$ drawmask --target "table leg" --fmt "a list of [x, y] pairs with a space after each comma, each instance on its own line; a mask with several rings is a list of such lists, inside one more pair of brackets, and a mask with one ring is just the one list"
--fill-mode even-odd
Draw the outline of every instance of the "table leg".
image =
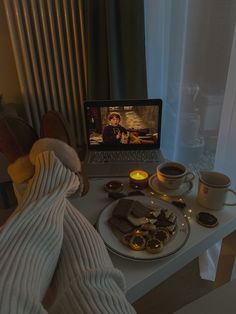
[[217, 267], [217, 271], [216, 275], [215, 286], [216, 288], [226, 283], [232, 279], [232, 273], [235, 269], [234, 265], [236, 256], [236, 245], [235, 247], [236, 239], [236, 231], [234, 231], [228, 236], [223, 239], [222, 243], [221, 250]]

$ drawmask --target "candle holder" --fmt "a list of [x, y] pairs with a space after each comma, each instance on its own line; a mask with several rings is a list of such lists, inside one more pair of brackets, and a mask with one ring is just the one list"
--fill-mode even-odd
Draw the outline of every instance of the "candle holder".
[[149, 176], [147, 172], [143, 170], [134, 170], [129, 174], [130, 186], [134, 189], [145, 189], [148, 185], [148, 178]]

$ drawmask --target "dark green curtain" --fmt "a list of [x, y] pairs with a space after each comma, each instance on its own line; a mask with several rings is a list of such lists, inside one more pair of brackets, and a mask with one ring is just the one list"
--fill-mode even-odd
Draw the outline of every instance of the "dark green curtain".
[[87, 71], [88, 75], [87, 88], [87, 99], [142, 99], [147, 98], [146, 63], [145, 58], [144, 10], [144, 5], [143, 0], [84, 0], [85, 18], [86, 49], [87, 53]]

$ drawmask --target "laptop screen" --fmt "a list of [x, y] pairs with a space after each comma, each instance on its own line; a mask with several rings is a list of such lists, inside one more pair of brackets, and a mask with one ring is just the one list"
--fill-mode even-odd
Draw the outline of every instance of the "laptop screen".
[[96, 150], [114, 150], [153, 149], [160, 148], [162, 100], [160, 99], [150, 99], [148, 100], [123, 100], [115, 101], [111, 100], [97, 101], [89, 101], [85, 102], [86, 130], [89, 149]]

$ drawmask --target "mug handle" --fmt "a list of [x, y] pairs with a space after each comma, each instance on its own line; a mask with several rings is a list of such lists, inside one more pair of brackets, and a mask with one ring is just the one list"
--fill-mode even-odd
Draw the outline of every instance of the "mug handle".
[[194, 180], [195, 176], [193, 172], [189, 171], [186, 173], [186, 177], [185, 182], [189, 182], [193, 180]]
[[[224, 203], [224, 205], [232, 206], [236, 205], [236, 201], [235, 203]], [[236, 192], [235, 191], [231, 189], [227, 189], [227, 191], [232, 192], [235, 196], [236, 194]]]

